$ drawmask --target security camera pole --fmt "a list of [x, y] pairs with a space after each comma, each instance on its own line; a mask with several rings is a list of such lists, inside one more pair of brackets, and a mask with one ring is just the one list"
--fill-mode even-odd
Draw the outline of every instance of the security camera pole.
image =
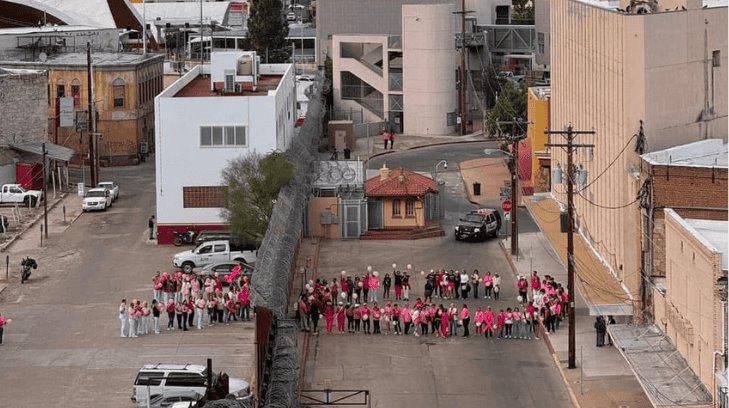
[[572, 125], [568, 123], [566, 131], [554, 131], [544, 130], [545, 135], [557, 135], [564, 136], [566, 140], [566, 144], [545, 144], [546, 147], [566, 147], [567, 159], [567, 167], [566, 171], [567, 183], [567, 213], [568, 217], [567, 238], [567, 262], [568, 284], [568, 324], [569, 328], [568, 337], [568, 369], [576, 369], [575, 322], [574, 278], [574, 266], [575, 262], [574, 255], [574, 221], [573, 216], [574, 210], [573, 193], [573, 178], [574, 174], [573, 155], [574, 149], [578, 147], [595, 147], [591, 144], [573, 144], [575, 136], [583, 134], [595, 135], [595, 131], [574, 131]]

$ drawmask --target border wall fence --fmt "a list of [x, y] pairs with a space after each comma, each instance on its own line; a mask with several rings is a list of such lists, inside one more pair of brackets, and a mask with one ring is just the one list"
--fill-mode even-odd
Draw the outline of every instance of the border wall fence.
[[325, 121], [325, 108], [323, 96], [329, 86], [328, 82], [320, 71], [311, 96], [305, 121], [287, 154], [295, 169], [294, 179], [280, 191], [268, 228], [259, 251], [255, 273], [252, 278], [252, 301], [261, 312], [256, 318], [256, 329], [260, 334], [256, 346], [257, 359], [256, 392], [258, 399], [258, 406], [270, 408], [299, 407], [298, 396], [300, 361], [297, 345], [297, 326], [289, 316], [289, 305], [299, 243], [304, 235], [305, 216], [308, 198], [316, 175], [317, 151]]

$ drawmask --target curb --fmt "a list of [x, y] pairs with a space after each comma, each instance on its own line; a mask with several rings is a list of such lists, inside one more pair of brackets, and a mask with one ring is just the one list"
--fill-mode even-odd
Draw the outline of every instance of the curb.
[[[581, 408], [578, 400], [559, 361], [548, 334], [542, 325], [542, 338], [547, 348], [555, 363], [556, 368], [558, 369], [569, 394], [572, 403], [575, 408]], [[502, 240], [498, 241], [500, 247], [510, 266], [512, 273], [516, 276], [518, 271], [508, 250], [504, 245]]]
[[364, 160], [362, 161], [365, 163], [374, 158], [385, 155], [399, 152], [419, 149], [437, 146], [453, 144], [476, 143], [488, 142], [490, 140], [484, 139], [486, 140], [470, 140], [456, 141], [438, 142], [430, 144], [412, 146], [401, 150], [395, 151], [394, 150], [382, 152], [374, 153]]

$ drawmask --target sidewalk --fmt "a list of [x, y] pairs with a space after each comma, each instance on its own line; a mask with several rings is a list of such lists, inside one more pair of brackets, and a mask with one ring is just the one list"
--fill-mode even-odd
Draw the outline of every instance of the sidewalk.
[[[41, 235], [41, 226], [45, 224], [44, 217], [43, 204], [39, 208], [35, 209], [22, 220], [18, 230], [12, 230], [8, 233], [9, 239], [0, 244], [0, 251], [10, 257], [10, 279], [6, 280], [5, 274], [0, 275], [0, 294], [9, 285], [18, 283], [17, 268], [13, 267], [18, 259], [23, 256], [34, 253], [38, 253], [45, 241], [45, 231]], [[53, 198], [49, 193], [48, 210], [48, 238], [62, 233], [75, 221], [82, 212], [81, 205], [82, 199], [75, 190]]]

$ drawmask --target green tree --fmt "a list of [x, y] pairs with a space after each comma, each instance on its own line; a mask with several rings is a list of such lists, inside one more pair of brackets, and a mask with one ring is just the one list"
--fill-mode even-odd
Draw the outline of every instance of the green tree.
[[291, 56], [291, 51], [289, 46], [286, 41], [288, 34], [288, 25], [285, 21], [282, 14], [283, 6], [281, 0], [257, 0], [252, 4], [248, 21], [249, 36], [250, 44], [253, 48], [264, 61], [264, 62], [279, 63], [287, 62]]
[[254, 151], [230, 161], [228, 165], [222, 172], [223, 183], [227, 188], [227, 207], [223, 209], [222, 213], [233, 233], [253, 241], [260, 243], [266, 231], [273, 212], [273, 207], [278, 196], [280, 189], [292, 180], [294, 173], [294, 167], [285, 154], [280, 152], [271, 152], [264, 156]]
[[513, 0], [513, 5], [512, 24], [525, 25], [534, 25], [535, 22], [534, 17], [534, 9], [531, 1], [527, 0]]
[[515, 118], [527, 119], [527, 85], [525, 81], [520, 85], [516, 85], [510, 81], [505, 81], [498, 96], [496, 103], [489, 113], [486, 124], [486, 129], [490, 137], [495, 137], [507, 130], [499, 126], [498, 121], [510, 121]]

